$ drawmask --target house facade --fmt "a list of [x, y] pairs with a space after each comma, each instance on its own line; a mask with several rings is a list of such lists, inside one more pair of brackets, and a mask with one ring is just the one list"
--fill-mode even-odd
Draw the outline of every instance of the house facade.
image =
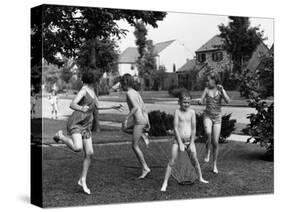
[[[177, 70], [178, 80], [179, 87], [184, 87], [193, 88], [193, 85], [187, 85], [189, 75], [186, 73], [196, 70], [197, 76], [197, 80], [202, 78], [202, 77], [209, 67], [214, 70], [218, 72], [222, 77], [224, 72], [232, 70], [232, 64], [230, 56], [222, 47], [223, 43], [223, 39], [217, 35], [215, 35], [198, 49], [195, 53], [196, 54], [195, 58], [191, 60], [187, 60], [185, 64]], [[270, 50], [262, 41], [257, 47], [250, 58], [246, 61], [244, 61], [244, 68], [248, 69], [252, 71], [256, 70], [261, 61], [264, 56], [268, 56], [270, 54]], [[188, 83], [191, 83], [190, 79]]]
[[[171, 40], [169, 41], [162, 42], [154, 44], [154, 55], [155, 55], [157, 70], [159, 66], [163, 66], [166, 68], [166, 72], [169, 73], [175, 72], [178, 68], [185, 64], [187, 58], [192, 58], [192, 56], [180, 42], [176, 40]], [[121, 76], [127, 73], [131, 74], [133, 76], [138, 76], [138, 70], [136, 64], [137, 58], [138, 60], [139, 55], [137, 47], [129, 47], [123, 51], [118, 60], [118, 69]]]
[[[217, 35], [215, 35], [195, 52], [196, 56], [196, 64], [200, 65], [205, 64], [206, 64], [212, 69], [216, 70], [217, 72], [221, 72], [229, 70], [231, 70], [231, 66], [232, 66], [231, 62], [230, 57], [226, 51], [222, 48], [223, 43], [223, 39]], [[199, 71], [199, 78], [204, 73], [203, 69], [200, 73]]]

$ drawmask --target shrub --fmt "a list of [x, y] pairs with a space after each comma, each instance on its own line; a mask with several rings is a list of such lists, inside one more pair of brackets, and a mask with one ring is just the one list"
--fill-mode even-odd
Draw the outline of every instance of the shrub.
[[[149, 117], [151, 128], [149, 133], [153, 136], [164, 136], [171, 135], [171, 132], [173, 132], [173, 119], [174, 119], [173, 115], [168, 114], [164, 112], [162, 112], [158, 110], [159, 111], [153, 111], [149, 113]], [[223, 115], [222, 118], [222, 127], [221, 134], [219, 142], [221, 143], [225, 142], [227, 137], [229, 137], [234, 130], [235, 130], [235, 126], [236, 120], [232, 119], [231, 118], [231, 114], [227, 114], [229, 115]], [[200, 114], [196, 114], [196, 135], [199, 142], [205, 142], [206, 138], [205, 139], [205, 134], [203, 122], [203, 113], [198, 113]]]
[[109, 93], [109, 87], [107, 82], [106, 79], [102, 79], [99, 84], [99, 89], [98, 87], [99, 91], [99, 95], [108, 95]]
[[[222, 116], [221, 135], [220, 133], [219, 143], [225, 143], [227, 138], [228, 138], [235, 129], [235, 125], [236, 121], [235, 119], [231, 119], [231, 114], [226, 114]], [[206, 140], [204, 126], [203, 119], [204, 115], [203, 113], [200, 113], [196, 114], [196, 135], [199, 142], [205, 142]]]
[[175, 88], [170, 91], [170, 95], [174, 97], [179, 98], [180, 93], [183, 91], [187, 91], [187, 89], [185, 88]]
[[253, 138], [253, 143], [260, 143], [261, 146], [266, 148], [266, 158], [269, 160], [273, 161], [274, 153], [274, 104], [272, 103], [268, 106], [266, 102], [265, 101], [261, 101], [260, 98], [255, 98], [249, 101], [249, 105], [250, 107], [254, 107], [257, 111], [257, 113], [252, 113], [246, 118], [250, 119], [250, 124], [246, 125], [248, 126], [242, 130], [244, 133], [251, 136], [248, 140], [247, 142], [250, 142]]
[[155, 136], [165, 136], [169, 135], [169, 132], [173, 130], [173, 119], [174, 119], [173, 115], [168, 114], [164, 112], [157, 110], [158, 111], [153, 111], [148, 114], [151, 127], [149, 133], [150, 135]]

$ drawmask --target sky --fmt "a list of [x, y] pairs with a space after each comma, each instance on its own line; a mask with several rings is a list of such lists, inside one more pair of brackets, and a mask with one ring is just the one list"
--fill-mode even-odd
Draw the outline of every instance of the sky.
[[[173, 13], [169, 12], [163, 21], [158, 21], [158, 28], [154, 28], [148, 25], [148, 33], [147, 38], [152, 39], [154, 43], [177, 39], [183, 46], [184, 46], [186, 50], [194, 56], [195, 54], [194, 52], [202, 46], [206, 42], [216, 34], [220, 34], [219, 33], [218, 25], [223, 24], [227, 25], [229, 20], [227, 16], [217, 15], [205, 15], [201, 14], [181, 13]], [[260, 26], [260, 29], [264, 31], [264, 36], [268, 38], [264, 43], [270, 48], [274, 41], [274, 19], [270, 18], [250, 18], [251, 26]], [[133, 33], [134, 28], [129, 25], [124, 21], [117, 22], [120, 27], [129, 30], [126, 37], [122, 38], [118, 43], [121, 52], [128, 47], [135, 47], [135, 37]]]

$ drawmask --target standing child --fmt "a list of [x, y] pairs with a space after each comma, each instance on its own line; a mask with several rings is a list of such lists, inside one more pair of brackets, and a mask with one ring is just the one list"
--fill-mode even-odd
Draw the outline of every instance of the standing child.
[[201, 170], [200, 165], [198, 161], [197, 156], [195, 144], [196, 126], [196, 115], [194, 110], [190, 108], [190, 103], [191, 99], [190, 95], [186, 92], [181, 92], [179, 99], [180, 108], [175, 111], [174, 120], [174, 125], [175, 139], [173, 140], [172, 151], [172, 155], [167, 167], [163, 184], [162, 183], [161, 191], [166, 191], [167, 186], [168, 182], [170, 176], [176, 160], [178, 156], [178, 151], [182, 151], [182, 152], [186, 150], [195, 168], [199, 178], [199, 182], [207, 183], [209, 182], [203, 179]]
[[53, 139], [57, 142], [60, 141], [68, 146], [72, 150], [75, 152], [80, 152], [78, 151], [84, 150], [84, 158], [82, 172], [77, 184], [83, 188], [83, 190], [86, 194], [90, 194], [91, 192], [86, 183], [86, 179], [91, 160], [93, 154], [92, 135], [91, 131], [93, 119], [93, 111], [95, 108], [100, 110], [111, 109], [120, 109], [121, 105], [104, 108], [99, 107], [97, 98], [94, 91], [94, 74], [91, 72], [85, 72], [82, 76], [83, 86], [74, 99], [70, 105], [70, 108], [74, 110], [72, 114], [69, 118], [67, 124], [67, 130], [71, 137], [65, 136], [61, 130], [57, 132]]
[[52, 119], [57, 119], [58, 117], [58, 100], [57, 93], [55, 89], [52, 89], [51, 94], [49, 98], [51, 103], [51, 107], [52, 111], [51, 110], [52, 115]]
[[219, 84], [219, 79], [218, 75], [215, 71], [211, 71], [207, 76], [207, 86], [204, 91], [200, 100], [199, 99], [199, 104], [203, 104], [204, 100], [206, 100], [206, 108], [204, 112], [204, 124], [205, 132], [207, 136], [206, 147], [206, 156], [204, 159], [205, 162], [209, 162], [211, 150], [211, 142], [213, 147], [213, 172], [217, 174], [218, 173], [217, 162], [218, 155], [219, 149], [219, 141], [221, 129], [221, 103], [223, 98], [226, 103], [229, 103], [230, 99], [223, 87], [223, 86]]
[[142, 174], [137, 178], [141, 179], [145, 178], [151, 171], [146, 162], [143, 154], [139, 146], [139, 142], [142, 138], [148, 146], [149, 141], [145, 132], [149, 130], [150, 126], [147, 112], [143, 101], [140, 95], [133, 87], [134, 81], [133, 77], [129, 74], [125, 74], [121, 80], [121, 84], [122, 90], [126, 91], [126, 99], [129, 109], [129, 113], [126, 117], [123, 126], [123, 130], [126, 131], [129, 127], [130, 124], [133, 129], [133, 138], [132, 147], [142, 167]]

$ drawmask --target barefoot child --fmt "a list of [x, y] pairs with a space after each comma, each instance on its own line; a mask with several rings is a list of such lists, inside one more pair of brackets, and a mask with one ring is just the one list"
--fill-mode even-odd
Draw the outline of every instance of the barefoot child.
[[70, 108], [74, 110], [72, 114], [69, 118], [67, 124], [67, 130], [71, 137], [63, 135], [62, 130], [58, 131], [54, 137], [55, 142], [59, 142], [60, 141], [68, 146], [72, 151], [77, 152], [84, 150], [84, 158], [82, 172], [77, 184], [83, 188], [83, 190], [86, 194], [90, 194], [91, 192], [86, 183], [86, 179], [89, 166], [90, 166], [91, 158], [93, 154], [92, 136], [91, 131], [93, 119], [93, 111], [95, 108], [100, 110], [111, 109], [120, 109], [121, 106], [115, 106], [104, 108], [99, 107], [97, 98], [94, 91], [94, 74], [91, 72], [85, 72], [82, 76], [83, 86], [74, 99], [70, 105]]
[[52, 89], [52, 90], [51, 94], [49, 98], [51, 103], [51, 107], [52, 111], [51, 110], [52, 115], [52, 119], [57, 119], [58, 115], [58, 102], [57, 93], [55, 89]]
[[178, 151], [182, 151], [182, 152], [186, 150], [195, 168], [199, 178], [199, 182], [208, 183], [208, 181], [204, 180], [202, 176], [200, 165], [198, 161], [197, 156], [195, 145], [196, 125], [196, 118], [195, 111], [190, 108], [190, 103], [191, 99], [190, 95], [186, 92], [181, 92], [179, 99], [180, 108], [175, 111], [174, 120], [174, 125], [175, 139], [173, 140], [172, 151], [172, 155], [167, 167], [163, 184], [162, 183], [161, 191], [166, 191], [167, 185], [168, 185], [168, 181], [178, 155]]
[[207, 76], [207, 86], [205, 89], [199, 102], [201, 105], [206, 99], [206, 108], [204, 112], [204, 124], [205, 132], [207, 136], [206, 147], [206, 156], [204, 159], [205, 162], [209, 162], [211, 150], [211, 141], [213, 148], [213, 172], [217, 174], [218, 173], [217, 162], [218, 155], [219, 149], [219, 143], [218, 145], [220, 135], [221, 127], [221, 102], [223, 98], [226, 103], [229, 103], [230, 99], [223, 87], [223, 86], [219, 84], [219, 78], [217, 72], [211, 71]]
[[148, 174], [151, 171], [146, 162], [143, 154], [139, 146], [139, 142], [142, 138], [148, 146], [149, 141], [144, 131], [148, 131], [150, 126], [149, 123], [148, 115], [146, 111], [144, 103], [139, 93], [133, 89], [134, 78], [129, 74], [125, 74], [121, 80], [121, 86], [124, 91], [126, 91], [126, 99], [130, 112], [126, 117], [123, 126], [123, 131], [128, 132], [129, 126], [130, 124], [133, 129], [133, 138], [132, 147], [139, 161], [142, 166], [142, 174], [137, 178], [141, 179], [145, 178]]

